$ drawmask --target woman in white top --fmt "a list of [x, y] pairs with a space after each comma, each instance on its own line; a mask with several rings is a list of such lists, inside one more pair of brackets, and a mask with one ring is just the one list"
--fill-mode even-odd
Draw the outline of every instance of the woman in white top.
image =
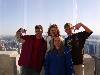
[[[56, 36], [60, 36], [60, 32], [58, 26], [55, 24], [53, 24], [49, 26], [48, 31], [48, 35], [46, 41], [47, 39], [47, 52], [51, 49], [53, 49], [53, 43], [52, 39]], [[62, 39], [63, 41], [63, 38]]]

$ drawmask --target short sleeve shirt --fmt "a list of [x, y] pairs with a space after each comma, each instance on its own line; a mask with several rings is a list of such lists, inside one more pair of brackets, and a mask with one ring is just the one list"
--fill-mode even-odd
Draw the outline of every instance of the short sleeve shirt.
[[93, 32], [88, 33], [90, 32], [82, 31], [84, 32], [80, 32], [67, 37], [66, 39], [65, 37], [65, 46], [71, 49], [72, 57], [74, 65], [83, 64], [83, 48], [86, 40], [92, 33]]

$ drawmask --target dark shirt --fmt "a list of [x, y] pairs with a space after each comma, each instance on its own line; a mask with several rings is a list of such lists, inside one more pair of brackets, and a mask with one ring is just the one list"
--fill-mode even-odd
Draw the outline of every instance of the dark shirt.
[[70, 48], [71, 50], [73, 63], [74, 65], [83, 64], [83, 56], [84, 52], [83, 54], [83, 49], [86, 39], [93, 33], [91, 32], [89, 33], [84, 31], [82, 32], [80, 32], [67, 37], [66, 39], [65, 37], [65, 46]]

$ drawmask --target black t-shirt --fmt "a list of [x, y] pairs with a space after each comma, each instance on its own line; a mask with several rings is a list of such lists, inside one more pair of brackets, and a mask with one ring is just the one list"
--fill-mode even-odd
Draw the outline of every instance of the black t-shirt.
[[91, 32], [89, 33], [84, 31], [82, 32], [80, 32], [67, 37], [66, 39], [65, 37], [65, 46], [70, 48], [72, 53], [72, 57], [73, 63], [74, 65], [83, 64], [83, 49], [85, 42], [85, 40], [93, 33]]

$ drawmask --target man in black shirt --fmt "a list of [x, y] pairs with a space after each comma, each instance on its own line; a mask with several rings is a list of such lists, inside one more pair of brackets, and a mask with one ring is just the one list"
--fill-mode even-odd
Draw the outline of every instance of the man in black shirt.
[[[68, 36], [69, 37], [65, 38], [65, 46], [69, 48], [70, 48], [70, 49], [72, 53], [72, 58], [74, 66], [75, 74], [76, 75], [83, 75], [83, 66], [82, 68], [83, 62], [83, 49], [86, 39], [92, 34], [92, 30], [91, 30], [83, 24], [81, 23], [79, 23], [74, 26], [73, 27], [71, 23], [66, 23], [64, 26], [65, 32], [66, 32]], [[83, 27], [85, 31], [79, 32], [77, 33], [73, 33], [73, 29], [75, 32], [75, 30], [79, 30], [80, 27]]]

